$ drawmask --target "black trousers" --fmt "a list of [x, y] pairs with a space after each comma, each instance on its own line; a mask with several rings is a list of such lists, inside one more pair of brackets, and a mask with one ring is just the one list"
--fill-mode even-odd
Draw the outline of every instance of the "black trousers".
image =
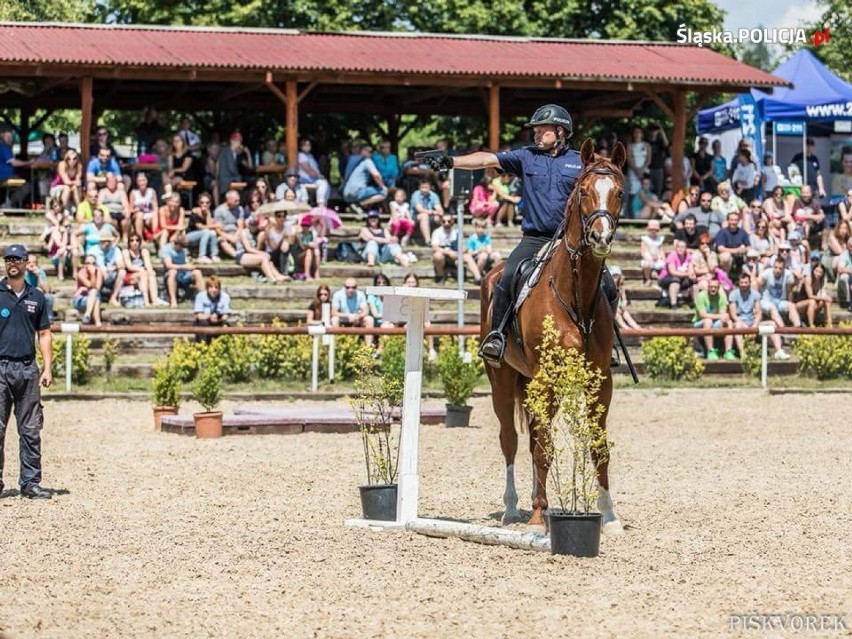
[[4, 463], [4, 446], [6, 429], [14, 406], [19, 437], [20, 473], [19, 484], [22, 489], [41, 483], [41, 443], [40, 434], [43, 424], [43, 415], [40, 397], [39, 379], [40, 375], [38, 367], [34, 359], [23, 361], [0, 359], [0, 436], [0, 481]]

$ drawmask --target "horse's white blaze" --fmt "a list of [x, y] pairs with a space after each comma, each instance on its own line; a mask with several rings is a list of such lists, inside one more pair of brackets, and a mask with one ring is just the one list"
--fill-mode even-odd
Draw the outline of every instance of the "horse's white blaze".
[[503, 497], [503, 501], [505, 508], [502, 520], [503, 525], [508, 524], [521, 519], [520, 514], [517, 508], [518, 498], [515, 484], [514, 471], [514, 464], [509, 464], [506, 468], [506, 485]]
[[614, 510], [612, 499], [609, 491], [599, 486], [598, 487], [598, 494], [597, 503], [598, 509], [602, 516], [603, 529], [607, 534], [614, 535], [623, 534], [624, 530], [620, 521]]
[[[606, 208], [610, 192], [615, 186], [614, 180], [609, 177], [605, 177], [595, 182], [595, 188], [598, 194], [598, 200], [599, 208]], [[614, 230], [611, 226], [609, 220], [601, 216], [600, 220], [602, 228], [601, 237], [607, 239], [609, 238]]]

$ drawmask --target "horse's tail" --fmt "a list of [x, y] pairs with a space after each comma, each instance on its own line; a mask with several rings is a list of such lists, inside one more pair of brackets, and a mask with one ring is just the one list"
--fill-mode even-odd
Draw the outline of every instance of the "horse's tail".
[[529, 432], [530, 417], [528, 412], [524, 405], [524, 400], [526, 396], [526, 389], [527, 383], [519, 374], [515, 395], [515, 418], [514, 420], [516, 432], [521, 435], [527, 435]]

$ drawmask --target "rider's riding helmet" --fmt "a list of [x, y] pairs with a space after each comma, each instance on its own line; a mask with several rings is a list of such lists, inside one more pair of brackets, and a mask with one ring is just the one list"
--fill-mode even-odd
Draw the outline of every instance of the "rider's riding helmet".
[[533, 115], [531, 119], [525, 126], [530, 127], [538, 125], [550, 125], [561, 126], [565, 131], [566, 140], [570, 138], [573, 132], [571, 116], [565, 108], [555, 104], [547, 104], [538, 108]]

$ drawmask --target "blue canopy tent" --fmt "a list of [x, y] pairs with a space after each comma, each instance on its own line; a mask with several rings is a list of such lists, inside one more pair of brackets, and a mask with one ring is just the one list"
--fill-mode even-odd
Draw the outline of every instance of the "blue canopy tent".
[[[792, 83], [792, 88], [776, 88], [772, 95], [758, 90], [749, 91], [762, 121], [803, 121], [852, 119], [850, 104], [852, 100], [852, 86], [828, 70], [810, 51], [801, 49], [771, 73]], [[717, 132], [740, 126], [740, 114], [741, 98], [737, 97], [724, 104], [699, 111], [696, 115], [699, 134]]]

